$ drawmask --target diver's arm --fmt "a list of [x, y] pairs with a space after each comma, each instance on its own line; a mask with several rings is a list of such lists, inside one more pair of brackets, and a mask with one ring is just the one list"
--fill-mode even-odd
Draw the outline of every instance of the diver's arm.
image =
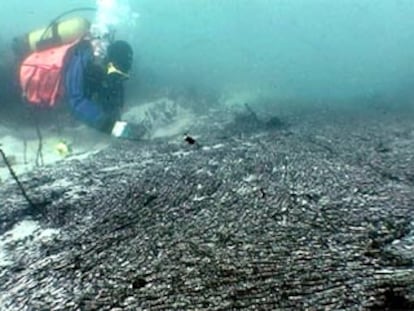
[[85, 69], [87, 65], [91, 60], [93, 56], [88, 48], [81, 47], [73, 51], [69, 59], [66, 67], [64, 79], [65, 85], [66, 96], [68, 100], [71, 111], [74, 117], [87, 125], [107, 134], [111, 134], [116, 137], [131, 139], [139, 139], [146, 134], [145, 128], [140, 125], [136, 125], [118, 120], [121, 116], [113, 110], [109, 109], [105, 105], [99, 104], [88, 98], [85, 93]]
[[85, 97], [75, 96], [69, 96], [69, 105], [73, 116], [78, 120], [84, 123], [89, 126], [94, 128], [102, 132], [110, 134], [114, 125], [116, 120], [109, 116], [104, 113], [101, 107], [94, 102]]
[[85, 98], [81, 98], [75, 99], [73, 98], [69, 100], [73, 115], [79, 120], [88, 125], [104, 133], [109, 134], [115, 137], [133, 140], [139, 140], [148, 134], [148, 129], [141, 125], [114, 119], [110, 116], [104, 114], [98, 105], [91, 101]]
[[148, 129], [141, 125], [115, 119], [110, 115], [105, 114], [102, 110], [101, 107], [92, 101], [84, 97], [71, 97], [69, 101], [72, 113], [77, 119], [90, 126], [104, 133], [109, 134], [115, 137], [133, 140], [139, 140], [148, 134]]
[[91, 60], [93, 56], [88, 48], [80, 46], [73, 51], [71, 56], [68, 60], [66, 67], [64, 78], [66, 97], [68, 101], [70, 109], [74, 117], [87, 125], [104, 132], [109, 131], [110, 123], [114, 124], [115, 120], [110, 120], [109, 116], [105, 116], [103, 108], [88, 98], [85, 93], [85, 68]]

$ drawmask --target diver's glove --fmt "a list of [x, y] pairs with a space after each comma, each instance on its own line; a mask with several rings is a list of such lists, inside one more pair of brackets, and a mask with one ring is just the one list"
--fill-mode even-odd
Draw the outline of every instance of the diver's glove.
[[120, 138], [132, 140], [141, 140], [149, 137], [149, 131], [145, 126], [128, 122], [122, 121], [116, 121], [112, 129], [111, 135], [115, 137]]

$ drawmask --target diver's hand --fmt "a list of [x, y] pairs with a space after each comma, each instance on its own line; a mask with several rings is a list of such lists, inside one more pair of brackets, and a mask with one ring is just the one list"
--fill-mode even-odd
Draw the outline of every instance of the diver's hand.
[[115, 137], [120, 138], [132, 140], [141, 140], [147, 138], [149, 133], [148, 129], [142, 125], [123, 121], [116, 121], [112, 129], [111, 135]]

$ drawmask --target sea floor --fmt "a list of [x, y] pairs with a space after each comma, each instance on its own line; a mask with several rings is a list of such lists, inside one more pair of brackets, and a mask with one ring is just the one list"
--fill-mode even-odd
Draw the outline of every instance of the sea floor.
[[414, 114], [400, 111], [317, 111], [299, 114], [287, 113], [279, 119], [272, 118], [271, 110], [261, 116], [263, 122], [250, 112], [245, 116], [233, 116], [217, 109], [203, 115], [196, 115], [186, 130], [197, 142], [191, 145], [180, 136], [158, 137], [150, 141], [134, 142], [109, 140], [102, 147], [82, 158], [69, 158], [18, 174], [23, 186], [34, 205], [28, 204], [13, 179], [6, 178], [0, 189], [0, 250], [0, 310], [217, 310], [238, 309], [261, 310], [414, 310]]

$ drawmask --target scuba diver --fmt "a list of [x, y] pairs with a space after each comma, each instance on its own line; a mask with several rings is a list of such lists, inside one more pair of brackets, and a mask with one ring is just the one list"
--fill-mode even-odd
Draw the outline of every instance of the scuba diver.
[[38, 30], [14, 39], [13, 48], [18, 61], [19, 83], [24, 100], [32, 106], [52, 108], [59, 102], [63, 100], [67, 102], [71, 113], [74, 118], [99, 131], [116, 137], [134, 140], [144, 138], [149, 129], [143, 125], [126, 122], [121, 119], [121, 114], [124, 103], [124, 82], [129, 78], [128, 74], [131, 69], [133, 61], [133, 51], [131, 47], [126, 41], [114, 40], [113, 35], [99, 36], [93, 36], [90, 23], [85, 18], [73, 18], [59, 22], [52, 22], [47, 28]]

